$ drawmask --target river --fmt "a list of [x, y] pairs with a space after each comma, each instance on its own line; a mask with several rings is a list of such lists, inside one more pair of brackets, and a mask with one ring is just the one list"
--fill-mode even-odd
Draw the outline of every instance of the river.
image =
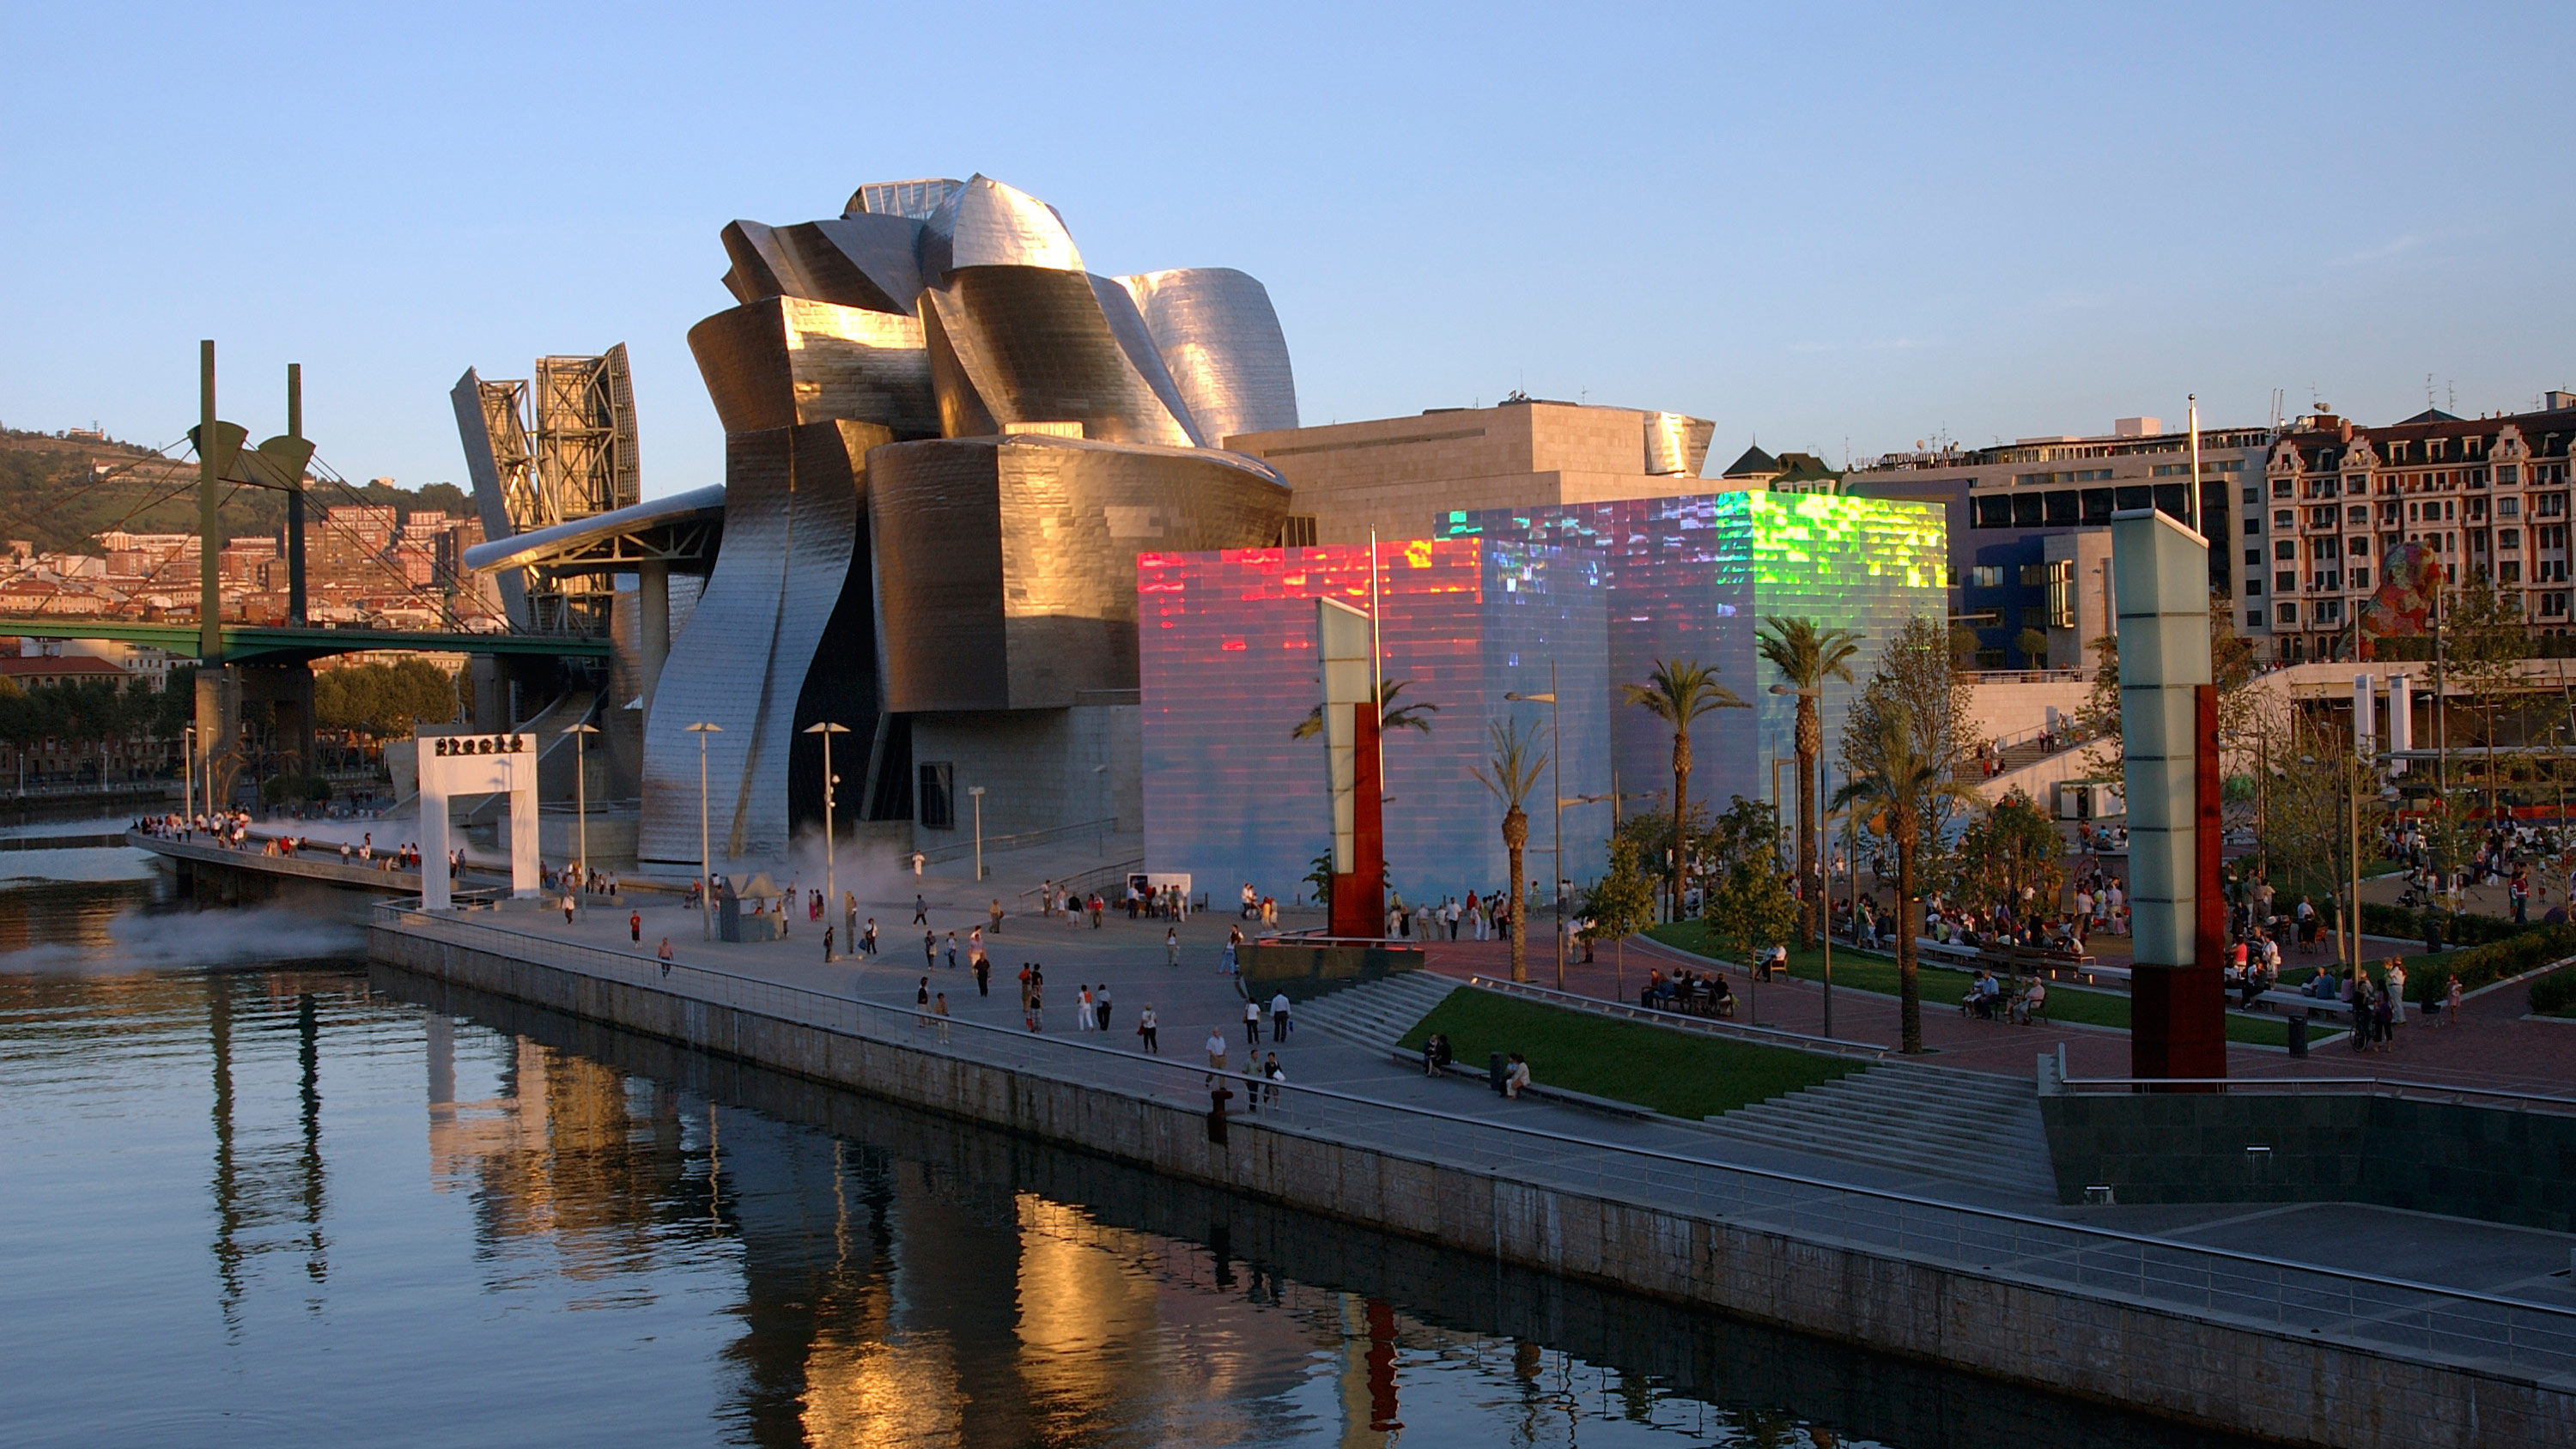
[[171, 906], [150, 862], [106, 839], [116, 823], [73, 821], [0, 830], [0, 1387], [0, 1444], [1192, 1445], [2220, 1445], [2236, 1441], [1495, 1266], [1490, 1260], [1352, 1229], [367, 965], [355, 930], [279, 908], [191, 913]]

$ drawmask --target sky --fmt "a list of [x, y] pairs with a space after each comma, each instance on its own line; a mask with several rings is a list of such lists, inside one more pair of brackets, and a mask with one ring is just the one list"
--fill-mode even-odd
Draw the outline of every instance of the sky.
[[2517, 410], [2576, 380], [2565, 71], [2576, 7], [2488, 5], [1161, 5], [127, 5], [10, 5], [0, 25], [0, 425], [169, 443], [194, 422], [196, 341], [218, 340], [223, 413], [261, 437], [283, 429], [283, 364], [304, 363], [307, 433], [344, 476], [463, 482], [448, 391], [464, 369], [524, 378], [535, 355], [631, 347], [647, 497], [722, 480], [722, 437], [684, 336], [724, 307], [722, 225], [832, 217], [862, 181], [985, 173], [1054, 203], [1098, 272], [1232, 265], [1264, 281], [1284, 322], [1308, 424], [1534, 396], [1690, 412], [1716, 421], [1719, 464], [1748, 441], [1854, 459], [1927, 442], [2098, 432], [2134, 413], [2241, 426], [2320, 403], [2369, 423], [2435, 403], [2464, 414]]

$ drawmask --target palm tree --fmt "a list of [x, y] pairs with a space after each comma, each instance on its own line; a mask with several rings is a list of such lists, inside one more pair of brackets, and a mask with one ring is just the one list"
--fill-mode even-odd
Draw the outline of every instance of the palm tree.
[[1507, 723], [1489, 723], [1492, 751], [1489, 767], [1475, 767], [1475, 776], [1506, 805], [1502, 831], [1508, 854], [1512, 926], [1509, 945], [1511, 980], [1527, 982], [1524, 855], [1529, 829], [1525, 803], [1549, 760], [1547, 754], [1536, 750], [1536, 735], [1524, 733], [1517, 719]]
[[1687, 793], [1692, 764], [1690, 726], [1699, 718], [1720, 708], [1750, 708], [1747, 703], [1717, 681], [1715, 670], [1696, 662], [1668, 660], [1658, 663], [1646, 684], [1623, 686], [1627, 702], [1643, 707], [1674, 727], [1673, 766], [1675, 780], [1673, 806], [1673, 849], [1670, 908], [1674, 921], [1682, 918], [1683, 884], [1687, 871]]
[[[1408, 680], [1388, 680], [1380, 683], [1381, 733], [1401, 729], [1411, 729], [1429, 735], [1432, 722], [1429, 716], [1438, 712], [1441, 706], [1431, 702], [1397, 703], [1397, 697], [1412, 682]], [[1319, 702], [1292, 731], [1292, 739], [1310, 738], [1320, 733], [1323, 727], [1323, 707]]]
[[1874, 716], [1875, 736], [1862, 742], [1867, 767], [1835, 793], [1834, 807], [1858, 807], [1880, 817], [1897, 853], [1897, 950], [1900, 979], [1901, 1051], [1910, 1054], [1922, 1051], [1917, 951], [1917, 861], [1922, 843], [1918, 835], [1940, 798], [1978, 800], [1975, 790], [1952, 779], [1946, 765], [1926, 752], [1916, 737], [1910, 708], [1897, 702]]
[[1811, 618], [1774, 618], [1764, 621], [1756, 646], [1761, 656], [1777, 668], [1798, 697], [1794, 743], [1799, 784], [1797, 858], [1800, 883], [1802, 944], [1813, 948], [1818, 930], [1821, 897], [1813, 815], [1817, 772], [1822, 747], [1820, 703], [1821, 687], [1828, 677], [1854, 683], [1849, 661], [1860, 651], [1864, 636], [1842, 628], [1820, 630]]

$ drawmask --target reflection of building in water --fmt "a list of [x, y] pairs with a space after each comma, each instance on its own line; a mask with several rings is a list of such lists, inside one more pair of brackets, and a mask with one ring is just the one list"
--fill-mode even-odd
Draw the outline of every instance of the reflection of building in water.
[[[213, 1246], [221, 1312], [228, 1327], [238, 1330], [252, 1262], [265, 1253], [300, 1253], [309, 1285], [328, 1282], [328, 1241], [322, 1229], [325, 1171], [321, 1153], [318, 1002], [306, 977], [271, 975], [263, 983], [271, 1012], [293, 1000], [296, 1022], [298, 1115], [293, 1137], [261, 1129], [261, 1103], [254, 1099], [247, 1128], [236, 1083], [233, 1011], [237, 993], [257, 1011], [253, 985], [227, 972], [205, 975], [212, 1096], [213, 1164], [211, 1185], [216, 1228]], [[267, 1064], [262, 1041], [254, 1046], [249, 1071], [257, 1077]], [[185, 978], [142, 977], [146, 989]]]
[[454, 1033], [446, 1018], [433, 1017], [428, 1037], [430, 1181], [437, 1192], [466, 1187], [475, 1193], [479, 1236], [489, 1244], [544, 1238], [573, 1277], [590, 1276], [641, 1260], [653, 1250], [662, 1206], [681, 1180], [680, 1123], [672, 1094], [581, 1057], [559, 1053], [523, 1038], [512, 1038], [491, 1098], [457, 1102]]

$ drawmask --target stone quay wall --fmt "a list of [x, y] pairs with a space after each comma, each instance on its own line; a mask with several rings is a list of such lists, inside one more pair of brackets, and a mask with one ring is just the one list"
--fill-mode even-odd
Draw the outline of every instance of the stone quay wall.
[[2281, 1443], [2403, 1449], [2576, 1442], [2576, 1380], [2431, 1363], [2213, 1313], [2198, 1314], [1833, 1242], [1828, 1222], [1804, 1236], [1680, 1213], [1440, 1163], [1430, 1142], [1419, 1155], [1341, 1143], [1237, 1117], [1227, 1146], [1209, 1142], [1203, 1113], [1117, 1091], [746, 1011], [650, 985], [618, 981], [408, 931], [378, 920], [371, 954], [408, 971], [1046, 1141], [1074, 1146], [1168, 1176], [1553, 1273], [2043, 1389]]

